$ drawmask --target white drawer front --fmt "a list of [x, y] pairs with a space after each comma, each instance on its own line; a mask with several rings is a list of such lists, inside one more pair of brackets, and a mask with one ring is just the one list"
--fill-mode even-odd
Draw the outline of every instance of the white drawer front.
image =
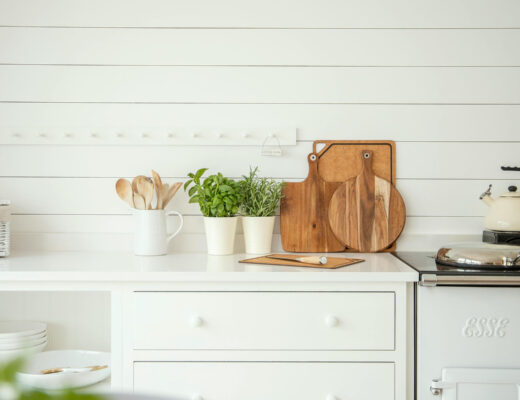
[[138, 362], [134, 364], [134, 391], [140, 393], [153, 393], [177, 400], [292, 400], [387, 400], [394, 399], [394, 365], [390, 363], [311, 363], [227, 362], [168, 362], [164, 363]]
[[334, 350], [394, 350], [394, 293], [386, 292], [244, 292], [136, 292], [135, 297], [135, 312], [134, 349], [213, 349]]

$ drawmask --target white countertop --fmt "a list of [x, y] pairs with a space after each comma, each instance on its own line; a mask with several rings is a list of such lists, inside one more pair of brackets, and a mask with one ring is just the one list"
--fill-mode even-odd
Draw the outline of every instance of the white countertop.
[[181, 253], [150, 257], [136, 256], [127, 253], [91, 252], [14, 252], [10, 257], [0, 259], [0, 282], [25, 282], [29, 281], [50, 282], [55, 281], [88, 282], [186, 282], [203, 281], [252, 282], [256, 281], [265, 282], [301, 282], [310, 281], [321, 282], [328, 281], [351, 282], [410, 282], [418, 280], [418, 273], [390, 254], [386, 253], [370, 254], [330, 254], [329, 257], [362, 258], [364, 262], [336, 269], [273, 266], [239, 263], [238, 261], [253, 256], [242, 254], [227, 256], [211, 256], [201, 253]]

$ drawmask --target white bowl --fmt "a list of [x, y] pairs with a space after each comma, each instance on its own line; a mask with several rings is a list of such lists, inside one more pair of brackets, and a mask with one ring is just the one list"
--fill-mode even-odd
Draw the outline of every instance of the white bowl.
[[39, 334], [46, 331], [47, 327], [47, 324], [41, 322], [25, 321], [0, 321], [0, 339], [16, 338], [21, 337], [34, 335]]
[[[91, 385], [100, 382], [110, 376], [110, 353], [78, 350], [61, 350], [37, 353], [27, 359], [27, 363], [22, 372], [18, 373], [18, 380], [22, 385], [45, 390], [56, 390], [68, 388], [77, 388]], [[43, 375], [41, 370], [66, 367], [74, 368], [78, 368], [97, 365], [108, 365], [108, 368], [95, 371], [89, 371], [77, 373], [59, 373]]]
[[11, 360], [15, 358], [23, 357], [27, 357], [35, 353], [41, 352], [47, 345], [47, 340], [35, 346], [21, 349], [9, 350], [0, 350], [0, 362], [3, 362]]
[[38, 339], [42, 339], [46, 337], [48, 332], [44, 331], [42, 332], [37, 334], [25, 336], [20, 336], [4, 338], [0, 338], [0, 346], [5, 345], [22, 343], [30, 341], [37, 341]]
[[37, 346], [47, 341], [47, 336], [43, 335], [45, 336], [39, 337], [27, 337], [27, 339], [23, 338], [10, 342], [0, 342], [0, 351], [11, 350], [17, 350], [29, 348]]

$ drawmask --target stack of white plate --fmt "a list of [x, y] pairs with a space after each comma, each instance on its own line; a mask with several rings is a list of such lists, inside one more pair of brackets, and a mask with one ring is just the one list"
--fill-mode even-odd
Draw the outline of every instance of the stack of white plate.
[[47, 325], [41, 322], [21, 321], [0, 321], [0, 362], [9, 360], [18, 357], [22, 357], [42, 351], [45, 347], [47, 343]]

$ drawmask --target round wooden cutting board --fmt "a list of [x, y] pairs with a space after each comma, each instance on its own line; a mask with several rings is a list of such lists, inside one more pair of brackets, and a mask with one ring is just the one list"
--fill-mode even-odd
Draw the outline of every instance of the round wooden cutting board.
[[400, 194], [391, 183], [375, 175], [372, 170], [372, 161], [373, 155], [372, 151], [364, 150], [361, 154], [363, 167], [361, 173], [356, 177], [350, 179], [336, 189], [329, 203], [328, 217], [330, 226], [338, 240], [349, 248], [361, 252], [376, 252], [386, 249], [398, 238], [402, 231], [405, 223], [406, 213], [404, 202]]

